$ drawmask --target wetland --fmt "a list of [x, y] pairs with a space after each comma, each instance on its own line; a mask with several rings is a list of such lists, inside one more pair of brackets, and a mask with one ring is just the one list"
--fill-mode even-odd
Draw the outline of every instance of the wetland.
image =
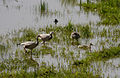
[[[0, 77], [3, 78], [60, 78], [120, 78], [120, 45], [120, 24], [119, 26], [120, 18], [120, 0], [108, 0], [110, 1], [102, 0], [46, 0], [1, 0], [0, 3], [0, 60]], [[49, 33], [54, 31], [53, 38], [49, 41], [47, 41], [45, 45], [41, 44], [42, 40], [39, 39], [39, 45], [35, 48], [33, 50], [32, 54], [32, 58], [30, 58], [30, 50], [28, 50], [29, 54], [25, 54], [24, 50], [22, 46], [18, 46], [17, 44], [27, 41], [35, 41], [38, 34]], [[79, 33], [80, 37], [77, 41], [70, 38], [71, 33], [75, 31]], [[78, 48], [78, 45], [89, 45], [91, 42], [93, 45], [91, 48], [91, 50]], [[58, 23], [56, 25], [54, 22], [55, 19], [58, 19]]]

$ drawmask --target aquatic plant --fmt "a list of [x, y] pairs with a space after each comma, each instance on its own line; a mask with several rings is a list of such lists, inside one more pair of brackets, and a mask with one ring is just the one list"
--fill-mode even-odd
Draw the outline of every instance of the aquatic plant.
[[77, 0], [61, 0], [61, 4], [65, 6], [70, 5], [71, 6], [75, 6], [77, 4]]
[[[105, 40], [96, 41], [98, 42], [100, 46], [104, 46], [106, 42], [107, 43], [111, 45], [113, 44], [109, 38], [107, 37], [113, 38], [119, 40], [120, 37], [119, 36], [120, 33], [118, 28], [114, 28], [114, 30], [107, 28], [100, 29], [100, 31], [95, 30], [91, 25], [74, 25], [73, 23], [69, 22], [68, 25], [64, 26], [51, 26], [53, 25], [48, 26], [45, 28], [41, 28], [37, 29], [33, 28], [24, 28], [17, 31], [13, 31], [13, 32], [2, 37], [0, 39], [2, 41], [1, 44], [2, 45], [6, 48], [6, 44], [9, 46], [8, 51], [4, 52], [1, 52], [1, 57], [0, 59], [2, 59], [0, 62], [0, 77], [23, 77], [23, 76], [27, 78], [32, 77], [47, 77], [56, 78], [63, 77], [61, 78], [72, 77], [81, 77], [85, 78], [89, 77], [93, 78], [100, 77], [101, 73], [102, 72], [96, 71], [94, 69], [91, 65], [92, 62], [105, 61], [111, 58], [118, 57], [120, 54], [119, 55], [120, 49], [117, 47], [110, 47], [106, 49], [106, 47], [103, 47], [101, 51], [97, 51], [89, 53], [90, 52], [83, 51], [83, 54], [82, 51], [77, 46], [80, 40], [76, 43], [73, 44], [71, 38], [70, 39], [71, 32], [76, 31], [80, 34], [81, 37], [79, 38], [85, 40], [87, 37], [87, 40], [92, 39], [96, 37], [105, 38]], [[52, 31], [54, 32], [53, 37], [53, 39], [45, 46], [41, 44], [35, 49], [34, 49], [32, 54], [33, 58], [34, 59], [29, 59], [30, 54], [25, 54], [23, 49], [21, 47], [17, 47], [16, 44], [19, 43], [30, 40], [36, 40], [36, 37], [38, 34], [47, 33], [51, 32]], [[53, 65], [55, 64], [49, 64], [52, 62], [47, 62], [43, 60], [44, 58], [44, 56], [50, 56], [51, 59], [55, 59], [57, 62], [55, 68]], [[5, 55], [9, 56], [7, 57], [7, 59]], [[114, 44], [118, 44], [114, 42]], [[92, 72], [91, 69], [93, 69], [93, 70]], [[40, 40], [39, 40], [40, 42], [42, 41]], [[93, 71], [94, 71], [96, 72], [94, 73]], [[82, 55], [83, 57], [80, 56]], [[114, 38], [113, 36], [114, 34]], [[5, 46], [4, 44], [5, 42]]]
[[40, 5], [41, 11], [41, 13], [46, 11], [47, 7], [45, 2], [41, 2], [41, 7]]
[[88, 52], [88, 57], [86, 57], [86, 58], [79, 61], [80, 60], [76, 60], [73, 64], [74, 65], [78, 65], [76, 66], [83, 65], [88, 65], [92, 62], [94, 61], [103, 60], [103, 61], [108, 59], [120, 56], [120, 48], [118, 47], [112, 47], [108, 49], [103, 49], [102, 51], [98, 51], [91, 53]]
[[39, 33], [34, 30], [36, 29], [30, 28], [24, 28], [26, 29], [21, 29], [17, 32], [16, 33], [18, 34], [14, 34], [14, 37], [13, 35], [12, 40], [14, 43], [17, 42], [21, 43], [21, 42], [35, 40], [37, 38], [35, 37], [39, 34], [36, 33]]
[[119, 9], [120, 5], [119, 6], [120, 1], [118, 0], [113, 1], [115, 0], [104, 1], [102, 0], [101, 1], [97, 1], [96, 3], [91, 2], [93, 3], [89, 2], [89, 4], [87, 3], [83, 3], [82, 5], [85, 10], [86, 11], [90, 11], [98, 13], [101, 17], [101, 21], [97, 24], [110, 25], [118, 25], [120, 22], [120, 7]]
[[1, 44], [0, 45], [0, 51], [5, 51], [5, 46]]
[[67, 26], [64, 27], [66, 31], [70, 31], [75, 30], [75, 28], [71, 22], [72, 21], [69, 21]]
[[85, 25], [87, 26], [82, 26], [80, 30], [81, 34], [81, 37], [86, 38], [88, 38], [92, 36], [92, 34], [91, 29], [89, 25]]
[[46, 1], [44, 1], [40, 0], [40, 1], [39, 5], [34, 5], [33, 7], [35, 11], [35, 13], [42, 16], [43, 15], [48, 14], [48, 4], [44, 2]]

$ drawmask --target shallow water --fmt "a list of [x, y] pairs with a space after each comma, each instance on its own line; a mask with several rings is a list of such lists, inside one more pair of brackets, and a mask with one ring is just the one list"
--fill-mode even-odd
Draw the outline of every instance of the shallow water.
[[119, 72], [120, 74], [120, 68], [119, 67], [120, 61], [119, 63], [120, 58], [113, 58], [115, 59], [111, 59], [107, 61], [102, 62], [104, 61], [100, 61], [96, 63], [91, 64], [95, 67], [92, 68], [96, 70], [97, 71], [92, 70], [95, 72], [96, 72], [100, 71], [102, 75], [103, 78], [108, 78], [106, 77], [112, 78], [116, 78], [114, 77], [119, 78], [120, 76]]
[[[93, 46], [92, 47], [92, 52], [100, 50], [105, 47], [106, 48], [108, 48], [112, 46], [117, 46], [120, 42], [120, 37], [117, 38], [117, 40], [115, 39], [116, 35], [120, 36], [119, 35], [119, 32], [118, 34], [114, 34], [116, 30], [120, 28], [120, 26], [112, 27], [114, 26], [97, 26], [96, 24], [99, 20], [100, 22], [100, 18], [97, 14], [89, 12], [87, 13], [81, 8], [78, 6], [72, 5], [72, 3], [65, 2], [67, 1], [65, 0], [1, 0], [0, 3], [0, 35], [5, 34], [14, 30], [16, 31], [22, 28], [24, 28], [23, 29], [28, 27], [37, 29], [40, 28], [46, 28], [47, 25], [49, 27], [50, 25], [55, 26], [54, 22], [53, 22], [55, 18], [57, 18], [59, 22], [58, 22], [57, 26], [64, 26], [68, 25], [68, 22], [71, 21], [71, 23], [75, 25], [78, 24], [84, 25], [92, 23], [91, 24], [91, 32], [95, 35], [91, 38], [87, 38], [89, 39], [84, 38], [80, 38], [79, 41], [80, 44], [87, 44], [87, 45], [91, 42], [95, 45]], [[50, 40], [52, 41], [48, 42], [47, 46], [43, 46], [41, 43], [33, 52], [33, 58], [40, 66], [42, 62], [45, 62], [47, 66], [48, 65], [53, 65], [59, 69], [60, 67], [64, 67], [66, 68], [70, 65], [73, 60], [78, 60], [82, 59], [86, 57], [85, 53], [87, 52], [78, 48], [77, 45], [71, 45], [71, 42], [69, 41], [63, 40], [63, 36], [61, 37], [60, 38], [61, 34], [60, 33], [56, 33], [57, 37], [59, 37], [60, 42]], [[22, 47], [21, 46], [17, 47], [15, 43], [10, 42], [11, 48], [5, 51], [2, 51], [0, 55], [0, 60], [1, 62], [12, 57], [13, 59], [16, 58], [20, 59], [25, 60], [25, 56], [23, 52], [24, 51]], [[114, 68], [110, 66], [106, 67], [108, 66], [102, 62], [100, 63], [102, 71], [103, 74], [105, 75], [101, 77], [108, 77], [106, 76], [113, 77], [119, 77], [119, 75], [120, 69]], [[46, 12], [43, 14], [42, 14], [39, 9], [40, 3], [41, 1], [45, 1], [45, 2], [48, 7], [48, 11], [44, 11]], [[120, 58], [114, 58], [116, 59], [110, 59], [108, 62], [111, 60], [113, 60], [112, 63], [113, 64], [117, 67], [116, 65], [120, 64], [119, 61]], [[94, 68], [98, 68], [100, 64], [92, 63], [94, 64], [92, 65], [96, 67]], [[102, 31], [106, 30], [107, 34], [107, 36], [102, 36], [104, 32]], [[3, 38], [3, 41], [0, 42], [0, 44], [5, 43], [5, 46], [7, 46], [7, 44]], [[12, 35], [8, 35], [10, 36], [5, 39], [9, 39], [8, 40], [14, 36]], [[28, 70], [29, 71], [33, 70], [31, 66]], [[47, 55], [47, 52], [56, 52], [54, 53], [48, 53]], [[78, 31], [78, 29], [77, 29], [74, 31]], [[64, 34], [66, 40], [67, 39], [65, 35]], [[28, 54], [28, 57], [26, 56], [27, 59], [29, 56]], [[85, 2], [85, 0], [82, 1]], [[18, 50], [18, 52], [15, 51]], [[113, 73], [114, 71], [115, 73], [115, 74]], [[45, 52], [46, 54], [43, 53]]]
[[36, 28], [40, 27], [44, 27], [52, 25], [54, 25], [54, 19], [57, 18], [59, 20], [58, 25], [59, 25], [63, 26], [68, 24], [69, 20], [70, 21], [75, 24], [85, 24], [91, 22], [97, 23], [95, 22], [98, 21], [99, 21], [99, 16], [96, 14], [89, 13], [87, 14], [78, 6], [73, 6], [69, 4], [68, 3], [69, 7], [63, 0], [63, 4], [62, 5], [62, 0], [43, 0], [46, 4], [48, 7], [48, 12], [45, 14], [43, 16], [39, 10], [39, 7], [42, 0], [17, 0], [19, 1], [11, 0], [1, 0], [0, 3], [0, 22], [1, 20], [0, 27], [0, 32], [1, 34], [12, 31], [13, 29], [17, 30], [21, 28], [30, 27], [36, 27]]

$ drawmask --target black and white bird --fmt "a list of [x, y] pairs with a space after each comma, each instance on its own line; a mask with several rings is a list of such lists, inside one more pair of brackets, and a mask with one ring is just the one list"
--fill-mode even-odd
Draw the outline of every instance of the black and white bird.
[[54, 37], [51, 35], [55, 32], [51, 32], [48, 34], [39, 34], [40, 39], [44, 42], [41, 43], [45, 44], [45, 42], [50, 40]]
[[55, 25], [57, 25], [58, 21], [56, 18], [54, 21]]
[[39, 34], [36, 39], [36, 41], [29, 41], [18, 44], [19, 45], [23, 45], [23, 47], [25, 51], [26, 54], [27, 52], [26, 48], [27, 49], [31, 50], [31, 58], [32, 56], [32, 51], [37, 45], [38, 47], [39, 41], [38, 42]]
[[74, 39], [76, 39], [78, 42], [78, 40], [80, 37], [79, 33], [75, 32], [72, 32], [71, 34], [71, 38]]

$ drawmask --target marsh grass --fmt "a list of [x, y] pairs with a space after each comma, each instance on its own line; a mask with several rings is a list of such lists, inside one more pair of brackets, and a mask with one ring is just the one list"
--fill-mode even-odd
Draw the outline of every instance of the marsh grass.
[[[17, 31], [14, 31], [10, 34], [13, 36], [7, 39], [9, 39], [8, 41], [9, 45], [11, 45], [10, 42], [13, 41], [11, 42], [15, 44], [12, 44], [12, 45], [16, 46], [16, 44], [22, 42], [27, 41], [31, 41], [31, 40], [35, 41], [36, 40], [36, 36], [40, 33], [49, 33], [51, 31], [55, 32], [53, 39], [50, 41], [49, 42], [48, 46], [45, 46], [40, 44], [40, 46], [33, 50], [33, 56], [38, 57], [38, 59], [40, 55], [44, 56], [49, 54], [51, 56], [54, 58], [55, 56], [58, 60], [59, 57], [61, 57], [65, 60], [70, 63], [71, 65], [72, 61], [76, 60], [74, 54], [74, 52], [69, 50], [69, 45], [70, 47], [72, 43], [71, 42], [70, 36], [72, 32], [76, 30], [75, 28], [83, 30], [84, 31], [81, 32], [89, 33], [90, 33], [91, 31], [88, 26], [82, 27], [80, 26], [82, 25], [77, 26], [69, 22], [67, 26], [63, 27], [64, 26], [54, 27], [52, 26], [48, 27], [44, 28], [46, 29], [39, 28], [37, 32], [34, 28], [29, 28], [21, 29]], [[73, 74], [72, 70], [65, 70], [67, 69], [63, 67], [59, 61], [60, 65], [59, 71], [56, 71], [55, 69], [48, 66], [43, 65], [43, 68], [41, 63], [39, 66], [39, 63], [36, 61], [32, 59], [32, 60], [29, 58], [30, 54], [26, 55], [24, 54], [24, 50], [18, 49], [17, 48], [15, 52], [15, 56], [14, 58], [10, 57], [7, 58], [9, 59], [4, 59], [0, 64], [0, 70], [1, 72], [0, 77], [29, 77], [51, 77], [58, 78], [62, 76], [63, 77], [79, 77], [79, 75], [81, 75], [84, 77], [90, 76], [91, 77], [95, 77], [92, 73], [88, 72], [87, 73], [87, 75], [85, 75], [86, 73], [84, 72], [81, 73], [81, 71], [77, 72], [78, 71], [73, 72], [75, 73]], [[61, 51], [60, 53], [56, 53], [57, 49], [56, 51], [56, 44], [63, 45], [68, 47], [62, 47], [60, 51]], [[52, 42], [56, 43], [54, 46], [54, 48], [49, 46], [52, 45]], [[89, 34], [87, 36], [83, 33], [82, 33], [83, 35], [84, 36], [88, 38], [89, 36], [90, 38]], [[33, 70], [29, 72], [28, 71], [31, 67]], [[77, 32], [81, 33], [80, 31]], [[61, 74], [65, 73], [64, 74], [64, 75]], [[86, 29], [84, 30], [82, 29]], [[8, 37], [7, 35], [6, 37]], [[6, 73], [5, 71], [6, 69]], [[64, 42], [61, 42], [62, 41]], [[5, 75], [6, 74], [8, 75]]]
[[48, 15], [48, 5], [45, 1], [41, 0], [39, 4], [40, 5], [34, 5], [33, 7], [35, 11], [35, 14], [42, 16], [46, 15], [47, 13]]
[[110, 0], [108, 1], [97, 1], [97, 3], [90, 3], [92, 2], [86, 3], [82, 3], [82, 5], [85, 10], [85, 11], [89, 12], [88, 11], [96, 12], [100, 15], [98, 16], [101, 16], [101, 21], [97, 24], [100, 25], [98, 24], [102, 25], [100, 24], [107, 25], [119, 25], [120, 21], [119, 16], [120, 18], [120, 11], [119, 7], [120, 7], [119, 5], [120, 1], [118, 0], [113, 1], [115, 0]]
[[[53, 48], [51, 48], [46, 46], [41, 46], [41, 48], [36, 52], [40, 53], [42, 53], [42, 55], [50, 54], [52, 54], [50, 55], [54, 57], [55, 55], [55, 51], [51, 49]], [[35, 52], [37, 51], [35, 51], [33, 51]]]
[[103, 49], [102, 51], [98, 51], [91, 53], [88, 52], [87, 56], [88, 54], [88, 57], [79, 61], [80, 60], [75, 61], [73, 65], [79, 65], [77, 66], [82, 65], [87, 65], [88, 66], [91, 62], [96, 61], [100, 61], [100, 60], [104, 61], [111, 58], [118, 57], [120, 56], [120, 48], [118, 47], [112, 47], [108, 49]]
[[71, 78], [69, 77], [73, 78], [78, 77], [76, 78], [80, 77], [83, 78], [87, 77], [94, 78], [101, 77], [99, 75], [93, 76], [93, 74], [88, 72], [84, 72], [84, 73], [81, 71], [76, 71], [73, 73], [72, 74], [71, 70], [63, 70], [65, 71], [61, 70], [58, 72], [53, 68], [55, 67], [50, 66], [52, 67], [49, 66], [45, 67], [47, 66], [42, 66], [38, 69], [40, 70], [36, 70], [33, 72], [27, 72], [23, 70], [22, 70], [18, 72], [17, 70], [15, 74], [15, 71], [10, 72], [12, 73], [6, 72], [4, 72], [0, 74], [0, 77], [8, 77], [17, 78], [15, 77], [20, 78], [24, 78], [22, 77], [31, 78], [35, 78], [33, 77], [37, 78], [35, 77], [49, 78], [62, 78], [60, 77], [65, 78]]
[[5, 46], [1, 44], [0, 45], [0, 51], [5, 51]]
[[[10, 54], [8, 57], [6, 58], [2, 57], [2, 62], [0, 62], [0, 77], [23, 77], [46, 77], [57, 78], [61, 77], [65, 78], [76, 77], [80, 77], [84, 78], [89, 77], [93, 78], [100, 77], [100, 74], [96, 74], [92, 71], [89, 69], [94, 67], [89, 67], [89, 66], [93, 61], [106, 60], [110, 58], [115, 58], [113, 57], [119, 55], [119, 48], [115, 48], [105, 49], [105, 46], [102, 51], [98, 51], [91, 53], [85, 52], [83, 56], [86, 56], [81, 60], [80, 61], [81, 50], [77, 48], [77, 43], [79, 43], [79, 41], [74, 44], [73, 46], [72, 41], [72, 40], [70, 37], [71, 33], [74, 31], [78, 32], [80, 35], [81, 36], [80, 39], [88, 39], [86, 40], [92, 39], [97, 36], [102, 37], [108, 38], [108, 37], [112, 38], [112, 33], [119, 35], [119, 29], [115, 29], [114, 31], [109, 34], [108, 35], [108, 30], [110, 33], [110, 29], [104, 29], [104, 27], [101, 31], [97, 31], [97, 33], [93, 33], [96, 32], [92, 27], [91, 25], [75, 25], [70, 22], [65, 26], [51, 26], [53, 25], [48, 26], [45, 28], [41, 28], [37, 29], [33, 28], [23, 28], [17, 31], [13, 31], [13, 32], [1, 37], [1, 45], [4, 45], [3, 43], [7, 44], [7, 46], [10, 46], [10, 48], [6, 47], [6, 45], [5, 46], [5, 50], [7, 48], [8, 48], [6, 54]], [[27, 41], [36, 41], [36, 37], [38, 34], [47, 33], [51, 32], [52, 31], [54, 32], [53, 37], [53, 39], [47, 42], [46, 45], [39, 44], [39, 46], [34, 49], [32, 53], [33, 59], [29, 58], [30, 57], [30, 53], [27, 54], [27, 56], [24, 52], [24, 49], [21, 47], [17, 47], [16, 44], [19, 43]], [[56, 61], [57, 59], [58, 67], [58, 68], [51, 65], [49, 63], [42, 60], [42, 63], [39, 64], [38, 60], [36, 61], [37, 60], [33, 60], [36, 59], [44, 58], [44, 56], [50, 56], [52, 60], [54, 58]], [[101, 46], [104, 46], [106, 42], [110, 43], [109, 39], [100, 43]], [[16, 52], [12, 54], [11, 55], [10, 53], [10, 50]], [[116, 36], [116, 40], [120, 38]], [[67, 66], [65, 66], [65, 63], [67, 63]], [[39, 40], [40, 42], [43, 40]], [[62, 61], [60, 60], [64, 60], [64, 62]], [[10, 49], [14, 48], [13, 49], [13, 50]]]
[[[120, 39], [120, 31], [119, 26], [115, 28], [109, 28], [111, 27], [106, 28], [102, 26], [103, 30], [98, 26], [97, 25], [98, 29], [94, 26], [91, 25], [93, 24], [81, 25], [75, 25], [70, 21], [69, 20], [68, 25], [64, 26], [53, 26], [51, 25], [44, 28], [37, 28], [39, 29], [32, 28], [24, 28], [20, 29], [17, 31], [15, 30], [12, 32], [2, 36], [0, 36], [0, 78], [52, 78], [101, 78], [101, 73], [102, 69], [98, 70], [100, 69], [96, 70], [94, 64], [93, 66], [91, 65], [94, 61], [95, 63], [100, 61], [104, 62], [110, 59], [120, 56], [120, 48], [118, 43]], [[120, 19], [119, 20], [120, 14], [118, 13], [120, 13], [119, 9], [120, 7], [119, 2], [120, 4], [119, 0], [112, 0], [106, 1], [108, 0], [102, 0], [99, 2], [97, 1], [97, 3], [93, 3], [89, 0], [87, 0], [87, 3], [82, 3], [81, 0], [80, 1], [80, 7], [83, 6], [84, 10], [87, 12], [91, 11], [95, 13], [98, 13], [101, 17], [101, 21], [97, 24], [110, 25], [119, 25]], [[28, 50], [29, 53], [27, 54], [24, 53], [24, 49], [23, 48], [16, 45], [16, 44], [27, 41], [36, 41], [36, 36], [39, 34], [45, 33], [49, 33], [52, 31], [54, 32], [53, 37], [52, 41], [51, 39], [46, 45], [39, 44], [35, 49], [34, 48], [32, 54], [33, 58], [31, 59], [29, 58], [30, 56], [30, 50]], [[91, 53], [78, 49], [77, 45], [84, 43], [86, 44], [95, 39], [97, 42], [95, 45], [95, 50]], [[41, 1], [38, 6], [33, 6], [34, 9], [36, 13], [36, 15], [44, 15], [49, 13], [47, 8], [49, 8], [47, 3]], [[72, 43], [73, 40], [70, 37], [71, 33], [75, 31], [78, 32], [81, 36], [78, 42]], [[76, 5], [76, 0], [61, 0], [66, 4], [70, 5], [72, 4]], [[50, 64], [52, 60], [54, 59], [58, 63], [56, 67], [56, 62], [52, 62], [54, 64]], [[100, 45], [101, 47], [102, 45], [102, 50], [96, 50], [96, 45], [98, 49]], [[46, 60], [42, 60], [47, 56], [47, 63]], [[112, 47], [110, 46], [115, 46], [117, 45], [119, 47]], [[98, 36], [101, 40], [97, 40]], [[108, 45], [106, 50], [106, 48], [106, 44], [110, 44]], [[100, 63], [98, 67], [103, 64]], [[39, 40], [40, 43], [43, 40]], [[48, 58], [50, 58], [50, 61], [48, 61]], [[118, 67], [119, 69], [120, 65], [120, 63]]]
[[81, 34], [83, 38], [88, 38], [92, 37], [91, 27], [88, 25], [81, 27], [80, 32], [81, 30]]
[[46, 8], [45, 3], [46, 2], [41, 2], [41, 12], [44, 12]]
[[62, 5], [68, 6], [66, 5], [75, 6], [77, 4], [77, 0], [61, 0]]

